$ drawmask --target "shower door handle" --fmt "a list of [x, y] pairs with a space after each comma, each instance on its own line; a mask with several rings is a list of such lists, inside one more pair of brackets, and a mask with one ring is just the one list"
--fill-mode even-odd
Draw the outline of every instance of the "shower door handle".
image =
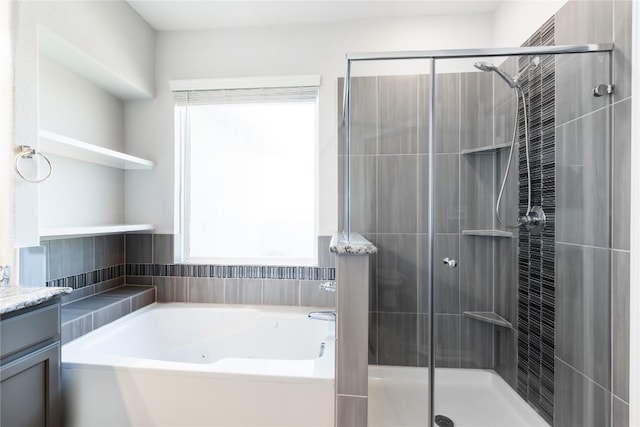
[[457, 260], [448, 258], [450, 257], [445, 257], [443, 260], [443, 263], [451, 268], [456, 268], [458, 264]]

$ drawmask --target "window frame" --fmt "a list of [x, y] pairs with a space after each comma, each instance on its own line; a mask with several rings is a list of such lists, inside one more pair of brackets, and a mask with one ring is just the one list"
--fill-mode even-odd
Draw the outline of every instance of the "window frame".
[[189, 157], [191, 140], [189, 130], [189, 106], [181, 106], [176, 102], [174, 106], [175, 132], [175, 164], [176, 168], [174, 226], [181, 236], [176, 241], [177, 261], [187, 264], [234, 265], [296, 266], [316, 266], [318, 261], [318, 253], [317, 242], [319, 231], [320, 212], [319, 207], [319, 163], [320, 95], [320, 75], [298, 76], [279, 76], [211, 79], [177, 80], [170, 82], [170, 89], [177, 95], [181, 92], [212, 90], [312, 87], [317, 91], [315, 98], [315, 114], [313, 174], [313, 238], [314, 242], [312, 258], [298, 258], [210, 257], [193, 257], [189, 255], [190, 233], [189, 215], [190, 201], [190, 170]]

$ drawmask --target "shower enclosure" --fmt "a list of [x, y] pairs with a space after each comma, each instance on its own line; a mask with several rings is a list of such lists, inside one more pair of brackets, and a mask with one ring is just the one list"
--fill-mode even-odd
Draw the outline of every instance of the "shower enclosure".
[[[598, 383], [610, 382], [611, 343], [600, 337], [598, 329], [610, 329], [610, 312], [605, 316], [602, 308], [610, 305], [610, 287], [579, 288], [573, 285], [573, 266], [590, 282], [589, 272], [610, 271], [611, 225], [612, 102], [611, 44], [554, 46], [552, 21], [548, 22], [521, 48], [348, 54], [346, 76], [341, 83], [343, 132], [340, 141], [342, 227], [345, 241], [357, 232], [378, 246], [378, 253], [372, 260], [369, 300], [369, 365], [377, 381], [397, 374], [394, 385], [417, 379], [423, 383], [423, 390], [385, 388], [384, 402], [375, 402], [370, 378], [369, 425], [488, 425], [566, 425], [573, 407], [562, 400], [574, 370]], [[467, 393], [487, 378], [511, 394], [502, 400]], [[558, 312], [556, 307], [570, 305], [574, 310]], [[595, 360], [606, 360], [606, 374]], [[577, 119], [589, 115], [587, 123]]]

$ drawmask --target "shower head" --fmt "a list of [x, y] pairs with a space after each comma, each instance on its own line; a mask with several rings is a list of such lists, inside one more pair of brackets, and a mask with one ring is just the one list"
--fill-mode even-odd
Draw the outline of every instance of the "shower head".
[[487, 72], [495, 72], [512, 88], [518, 87], [517, 86], [516, 80], [503, 71], [493, 64], [486, 62], [475, 62], [474, 67], [482, 71]]
[[476, 62], [474, 65], [474, 67], [482, 71], [494, 71], [497, 67], [494, 65], [490, 63], [486, 62]]

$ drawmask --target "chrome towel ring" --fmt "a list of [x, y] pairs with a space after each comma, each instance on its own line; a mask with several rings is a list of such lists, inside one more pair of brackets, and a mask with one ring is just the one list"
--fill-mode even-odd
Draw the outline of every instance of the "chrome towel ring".
[[[21, 145], [19, 147], [20, 151], [16, 156], [14, 162], [14, 169], [19, 176], [26, 181], [32, 183], [39, 183], [43, 182], [49, 178], [52, 174], [52, 165], [49, 159], [43, 154], [35, 148], [29, 146]], [[19, 166], [19, 161], [23, 158], [28, 159], [32, 159], [36, 155], [41, 156], [46, 162], [48, 166], [48, 170], [47, 174], [43, 178], [37, 179], [32, 179], [28, 178], [20, 171]]]

